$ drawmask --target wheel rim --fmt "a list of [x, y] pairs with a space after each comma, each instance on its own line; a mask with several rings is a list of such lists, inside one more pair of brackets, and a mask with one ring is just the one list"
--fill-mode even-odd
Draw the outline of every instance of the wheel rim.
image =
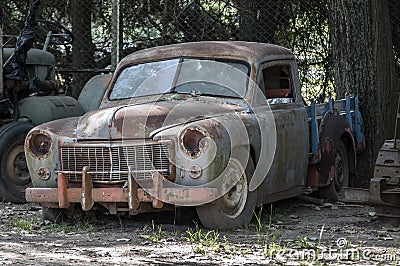
[[17, 143], [12, 146], [9, 150], [7, 154], [5, 162], [6, 164], [6, 172], [5, 179], [6, 183], [10, 185], [15, 189], [23, 193], [25, 189], [30, 183], [30, 177], [26, 162], [25, 160], [24, 147], [23, 143]]
[[342, 188], [344, 187], [348, 187], [349, 185], [350, 179], [349, 172], [349, 168], [346, 149], [342, 142], [341, 142], [336, 150], [335, 157], [335, 165], [334, 186], [337, 193], [343, 193]]
[[[248, 186], [246, 173], [244, 171], [240, 171], [244, 173], [242, 173], [238, 181], [232, 186], [231, 181], [237, 179], [237, 178], [229, 176], [226, 178], [224, 178], [223, 186], [226, 188], [230, 188], [227, 193], [224, 194], [221, 199], [222, 205], [222, 209], [226, 215], [230, 218], [235, 218], [241, 214], [245, 206], [247, 200], [248, 190]], [[233, 171], [233, 174], [240, 174], [239, 170], [235, 170], [237, 171]]]
[[335, 179], [337, 184], [336, 185], [340, 187], [343, 185], [344, 179], [344, 174], [343, 157], [340, 150], [338, 150], [335, 155]]

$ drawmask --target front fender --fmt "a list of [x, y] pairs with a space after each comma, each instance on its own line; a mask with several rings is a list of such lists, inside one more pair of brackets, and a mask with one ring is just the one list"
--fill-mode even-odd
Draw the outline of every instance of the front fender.
[[[60, 169], [59, 161], [59, 150], [58, 143], [59, 139], [57, 135], [52, 132], [39, 129], [40, 128], [36, 127], [29, 132], [25, 140], [25, 156], [30, 175], [32, 181], [33, 187], [46, 187], [53, 188], [57, 186], [57, 176], [56, 171]], [[42, 157], [39, 157], [32, 153], [30, 149], [30, 140], [34, 134], [44, 134], [50, 137], [51, 141], [51, 145], [48, 154]], [[46, 169], [50, 174], [45, 178], [38, 173]]]
[[79, 102], [75, 99], [71, 97], [67, 96], [41, 96], [39, 97], [28, 97], [21, 99], [18, 103], [19, 118], [24, 118], [29, 120], [35, 125], [39, 125], [44, 123], [58, 119], [80, 116], [84, 114], [85, 112], [83, 108]]
[[[175, 157], [171, 161], [176, 167], [176, 178], [175, 183], [182, 185], [189, 186], [204, 185], [213, 181], [223, 172], [227, 165], [229, 160], [233, 153], [240, 153], [240, 157], [248, 159], [250, 152], [250, 137], [248, 133], [248, 125], [240, 115], [226, 115], [222, 116], [206, 119], [169, 128], [157, 133], [153, 138], [155, 140], [172, 140], [174, 143]], [[182, 135], [186, 128], [198, 128], [206, 131], [212, 143], [198, 156], [192, 157], [182, 149]], [[196, 178], [190, 177], [190, 171], [194, 168], [201, 168], [201, 175]], [[247, 156], [241, 152], [235, 152], [239, 150], [246, 151]], [[243, 164], [246, 165], [247, 161]]]

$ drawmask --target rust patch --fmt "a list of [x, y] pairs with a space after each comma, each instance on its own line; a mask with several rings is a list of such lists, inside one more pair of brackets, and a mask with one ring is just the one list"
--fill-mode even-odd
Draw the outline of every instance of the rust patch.
[[65, 175], [61, 173], [59, 173], [58, 176], [58, 199], [59, 207], [62, 208], [69, 208], [70, 204], [69, 200], [68, 199], [67, 191], [68, 185], [68, 181]]
[[94, 204], [92, 194], [93, 184], [92, 179], [89, 173], [88, 174], [89, 168], [90, 167], [84, 166], [82, 172], [82, 194], [81, 192], [82, 198], [81, 200], [82, 208], [85, 212], [86, 211], [90, 210], [93, 206]]
[[154, 172], [152, 176], [153, 180], [153, 192], [152, 197], [153, 195], [152, 206], [155, 208], [159, 209], [163, 207], [163, 202], [161, 201], [161, 197], [163, 189], [163, 178], [162, 174], [158, 173], [159, 172]]
[[130, 212], [132, 215], [138, 209], [139, 205], [139, 201], [137, 193], [136, 194], [138, 188], [138, 184], [135, 179], [130, 169], [130, 172], [128, 178], [128, 204]]
[[115, 135], [109, 136], [114, 139], [119, 138], [149, 138], [151, 133], [163, 127], [181, 124], [222, 115], [233, 110], [239, 110], [240, 107], [226, 104], [189, 99], [185, 101], [165, 101], [127, 106], [117, 109], [113, 115], [112, 127], [115, 127], [116, 131], [115, 134], [120, 134], [119, 136]]
[[[108, 203], [124, 203], [128, 204], [131, 200], [129, 193], [135, 194], [134, 198], [139, 202], [152, 202], [153, 207], [158, 208], [163, 207], [163, 202], [168, 202], [177, 205], [199, 205], [211, 199], [216, 199], [219, 191], [215, 188], [195, 187], [191, 188], [169, 187], [165, 185], [165, 181], [162, 174], [155, 172], [152, 181], [153, 186], [145, 190], [142, 188], [136, 188], [134, 185], [129, 188], [113, 187], [90, 187], [90, 184], [86, 184], [82, 183], [82, 187], [76, 187], [72, 184], [68, 184], [65, 179], [65, 174], [59, 173], [59, 179], [58, 188], [28, 188], [26, 191], [26, 198], [28, 202], [36, 202], [46, 206], [51, 206], [54, 208], [66, 208], [71, 203], [81, 203], [84, 211], [90, 210], [93, 203], [97, 202], [106, 207], [116, 206]], [[86, 182], [90, 183], [89, 179], [85, 178]], [[138, 213], [132, 209], [132, 214]], [[133, 204], [138, 206], [138, 203]], [[148, 190], [150, 194], [145, 191]]]

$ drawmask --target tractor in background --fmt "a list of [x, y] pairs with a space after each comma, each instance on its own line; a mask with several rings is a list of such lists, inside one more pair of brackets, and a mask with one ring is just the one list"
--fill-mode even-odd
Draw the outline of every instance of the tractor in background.
[[[0, 183], [0, 200], [16, 203], [25, 203], [25, 189], [31, 185], [30, 175], [26, 164], [24, 150], [24, 141], [27, 134], [33, 127], [42, 123], [67, 117], [79, 116], [90, 110], [97, 109], [102, 99], [93, 98], [93, 95], [102, 95], [98, 90], [104, 91], [110, 79], [110, 75], [100, 75], [92, 78], [84, 87], [78, 100], [65, 95], [56, 95], [61, 85], [56, 79], [56, 60], [54, 55], [46, 50], [49, 44], [66, 45], [73, 43], [74, 37], [69, 30], [57, 22], [41, 20], [36, 19], [36, 10], [41, 3], [37, 0], [31, 0], [29, 10], [21, 33], [18, 37], [3, 34], [0, 24], [0, 45], [1, 49], [0, 58]], [[32, 48], [36, 38], [44, 41], [43, 49]], [[15, 43], [15, 47], [9, 47], [11, 43]], [[95, 89], [95, 94], [91, 93]]]
[[369, 201], [375, 208], [377, 215], [380, 217], [394, 221], [400, 221], [400, 140], [397, 136], [400, 116], [400, 98], [399, 98], [394, 135], [394, 139], [385, 141], [378, 154], [375, 165], [374, 175], [370, 183]]

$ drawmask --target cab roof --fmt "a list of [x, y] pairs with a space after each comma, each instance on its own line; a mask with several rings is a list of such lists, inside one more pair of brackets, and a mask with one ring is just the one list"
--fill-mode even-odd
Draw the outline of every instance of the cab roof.
[[166, 59], [187, 57], [202, 58], [207, 58], [211, 59], [218, 58], [237, 60], [245, 61], [251, 64], [255, 64], [280, 59], [293, 59], [295, 58], [292, 52], [288, 49], [277, 45], [263, 43], [236, 41], [203, 41], [201, 42], [192, 42], [175, 44], [155, 47], [142, 50], [133, 53], [125, 57], [121, 62], [121, 66], [128, 64], [133, 64], [145, 62], [156, 61]]

